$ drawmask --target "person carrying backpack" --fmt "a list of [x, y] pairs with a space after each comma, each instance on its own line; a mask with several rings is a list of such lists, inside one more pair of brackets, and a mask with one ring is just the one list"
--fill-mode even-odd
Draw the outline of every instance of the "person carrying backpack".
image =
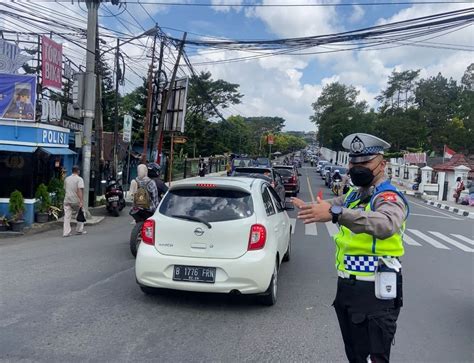
[[161, 171], [160, 165], [156, 163], [152, 162], [147, 165], [148, 173], [148, 177], [152, 179], [156, 185], [158, 193], [158, 200], [161, 201], [161, 200], [168, 190], [168, 186], [162, 181], [160, 177]]
[[137, 168], [137, 178], [131, 181], [130, 192], [133, 197], [133, 207], [151, 211], [154, 212], [157, 208], [159, 204], [159, 199], [158, 190], [156, 184], [152, 179], [148, 177], [148, 170], [147, 165], [143, 164], [139, 164]]

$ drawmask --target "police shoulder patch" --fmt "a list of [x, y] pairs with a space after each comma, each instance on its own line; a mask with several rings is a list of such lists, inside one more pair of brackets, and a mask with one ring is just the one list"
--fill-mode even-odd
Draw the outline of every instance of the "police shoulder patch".
[[397, 194], [393, 192], [384, 192], [380, 194], [380, 198], [381, 196], [385, 202], [396, 202], [397, 200]]

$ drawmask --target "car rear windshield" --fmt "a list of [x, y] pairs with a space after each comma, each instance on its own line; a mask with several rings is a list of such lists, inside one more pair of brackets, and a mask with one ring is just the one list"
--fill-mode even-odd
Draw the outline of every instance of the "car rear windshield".
[[244, 191], [224, 189], [197, 189], [182, 189], [170, 190], [160, 206], [159, 212], [164, 215], [171, 217], [174, 215], [184, 215], [192, 217], [197, 217], [208, 222], [215, 222], [235, 220], [247, 218], [253, 215], [254, 209], [252, 199], [250, 194]]
[[234, 159], [233, 162], [233, 166], [236, 167], [245, 167], [252, 166], [253, 164], [253, 160], [251, 159]]
[[280, 175], [286, 177], [292, 176], [293, 175], [293, 171], [292, 169], [282, 168], [275, 168]]

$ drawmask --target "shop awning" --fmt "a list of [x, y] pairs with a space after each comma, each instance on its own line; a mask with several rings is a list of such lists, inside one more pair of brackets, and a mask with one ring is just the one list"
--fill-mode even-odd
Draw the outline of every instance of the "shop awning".
[[29, 153], [33, 153], [36, 151], [37, 147], [33, 146], [13, 145], [11, 144], [0, 144], [0, 151], [15, 152]]
[[76, 155], [76, 152], [73, 151], [68, 148], [47, 147], [41, 147], [41, 151], [42, 150], [49, 154], [54, 155]]

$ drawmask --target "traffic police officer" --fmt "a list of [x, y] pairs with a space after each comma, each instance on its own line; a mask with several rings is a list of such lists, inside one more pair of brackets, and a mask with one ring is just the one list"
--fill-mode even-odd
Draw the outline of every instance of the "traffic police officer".
[[[336, 266], [338, 277], [337, 293], [334, 304], [345, 346], [346, 355], [350, 362], [389, 362], [390, 350], [396, 329], [396, 323], [402, 304], [402, 279], [399, 259], [404, 253], [402, 237], [409, 210], [406, 198], [383, 176], [386, 162], [383, 157], [384, 149], [390, 148], [390, 144], [372, 135], [360, 133], [348, 135], [343, 141], [343, 147], [349, 150], [349, 173], [355, 188], [351, 188], [345, 195], [326, 201], [318, 199], [318, 203], [308, 204], [297, 198], [291, 198], [299, 210], [298, 217], [306, 223], [331, 221], [340, 225], [339, 233], [334, 236], [336, 247]], [[383, 286], [388, 293], [384, 296], [380, 296], [380, 288], [376, 295], [375, 286], [380, 286], [381, 271], [388, 271], [392, 272], [393, 284]]]

